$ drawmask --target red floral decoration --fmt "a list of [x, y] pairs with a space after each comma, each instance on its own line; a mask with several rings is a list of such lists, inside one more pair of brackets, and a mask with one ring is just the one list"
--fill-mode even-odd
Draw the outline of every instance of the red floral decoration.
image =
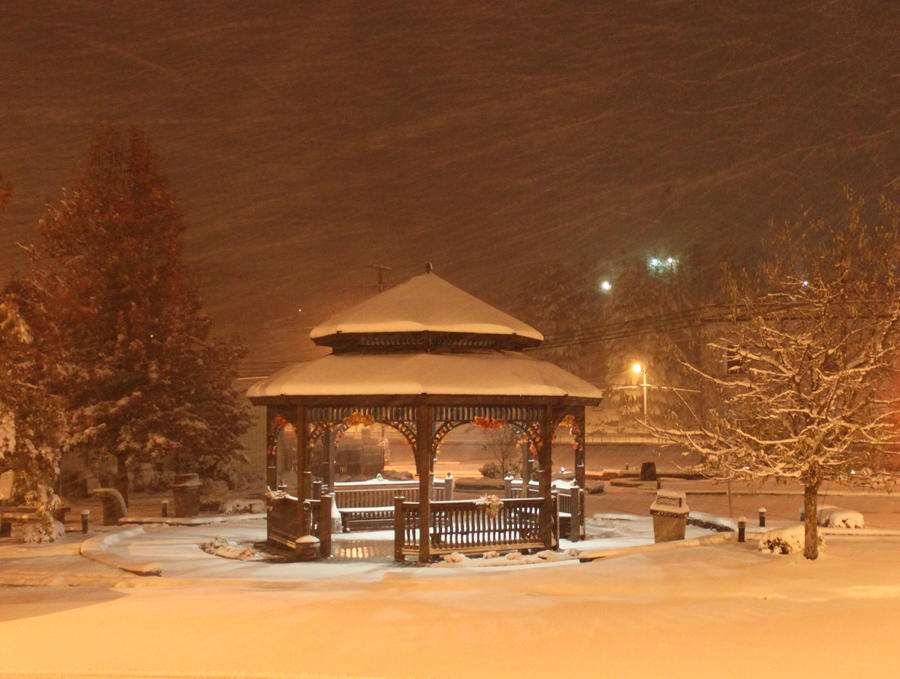
[[499, 419], [477, 416], [472, 419], [473, 425], [484, 430], [493, 430], [498, 429], [506, 425], [507, 421], [504, 419]]
[[375, 419], [371, 414], [358, 411], [354, 411], [350, 416], [342, 419], [342, 422], [349, 427], [358, 426], [369, 426], [375, 423]]

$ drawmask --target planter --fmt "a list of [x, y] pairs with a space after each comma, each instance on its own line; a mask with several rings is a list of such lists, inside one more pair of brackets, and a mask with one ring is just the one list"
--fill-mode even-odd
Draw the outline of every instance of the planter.
[[173, 487], [175, 514], [176, 517], [195, 517], [199, 515], [200, 507], [200, 496], [201, 484], [198, 474], [194, 473], [175, 474]]

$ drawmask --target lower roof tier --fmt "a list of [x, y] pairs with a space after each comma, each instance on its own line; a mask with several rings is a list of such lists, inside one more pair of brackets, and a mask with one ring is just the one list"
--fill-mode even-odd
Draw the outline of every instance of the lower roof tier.
[[253, 385], [247, 392], [249, 399], [264, 402], [276, 397], [307, 396], [374, 396], [441, 395], [464, 396], [555, 397], [566, 397], [599, 401], [603, 393], [596, 387], [552, 363], [535, 359], [514, 351], [490, 351], [474, 353], [434, 354], [421, 353], [399, 354], [332, 354], [316, 360], [292, 365]]

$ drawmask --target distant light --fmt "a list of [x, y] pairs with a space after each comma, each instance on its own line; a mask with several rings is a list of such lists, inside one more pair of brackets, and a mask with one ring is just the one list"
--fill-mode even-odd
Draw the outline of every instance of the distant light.
[[802, 286], [804, 287], [808, 287], [809, 283], [807, 280], [803, 280], [805, 281], [802, 281]]
[[600, 285], [601, 290], [605, 292], [609, 292], [611, 289], [611, 283], [607, 280], [603, 280]]
[[632, 366], [632, 370], [633, 372], [638, 374], [642, 372], [643, 370], [643, 366], [639, 363], [634, 363]]
[[856, 471], [852, 469], [851, 468], [851, 472], [850, 470], [851, 475], [855, 475], [856, 473]]
[[675, 260], [671, 257], [668, 257], [667, 260], [666, 260], [669, 265], [672, 265], [673, 264]]
[[298, 308], [298, 312], [302, 312], [302, 308]]
[[654, 257], [650, 259], [650, 265], [653, 266], [659, 266], [660, 262], [659, 258]]

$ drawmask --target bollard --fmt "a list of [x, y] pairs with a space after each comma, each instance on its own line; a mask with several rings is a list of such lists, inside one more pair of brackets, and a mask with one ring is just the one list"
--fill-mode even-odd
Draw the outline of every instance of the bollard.
[[659, 478], [657, 478], [656, 482], [656, 486], [657, 490], [661, 489], [661, 479]]
[[82, 533], [85, 534], [88, 532], [88, 526], [90, 511], [86, 509], [81, 512], [81, 523]]
[[746, 518], [742, 516], [738, 520], [738, 543], [745, 543], [746, 527]]
[[766, 527], [766, 508], [762, 507], [758, 509], [759, 523], [759, 527]]
[[161, 506], [161, 516], [165, 518], [166, 517], [168, 517], [168, 513], [169, 501], [167, 500], [163, 500]]

